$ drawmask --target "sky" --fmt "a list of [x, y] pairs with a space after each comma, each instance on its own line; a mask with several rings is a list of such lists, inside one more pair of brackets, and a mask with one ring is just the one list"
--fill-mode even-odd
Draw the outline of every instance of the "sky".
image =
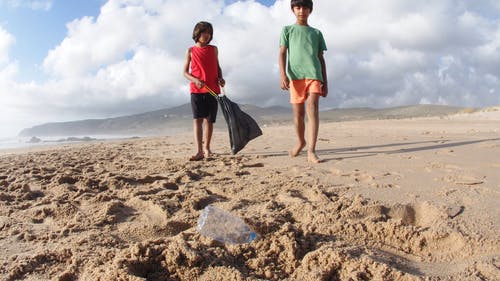
[[[190, 102], [188, 82], [182, 75], [186, 49], [194, 44], [191, 38], [194, 25], [201, 20], [212, 22], [214, 29], [213, 44], [219, 48], [219, 59], [226, 83], [226, 95], [239, 104], [253, 104], [264, 107], [276, 105], [289, 106], [288, 92], [280, 90], [278, 58], [280, 32], [284, 26], [295, 23], [289, 0], [266, 1], [239, 0], [0, 0], [0, 137], [17, 135], [22, 129], [43, 123], [122, 116], [176, 106]], [[321, 109], [364, 107], [380, 108], [420, 104], [434, 104], [471, 107], [486, 107], [500, 104], [500, 2], [496, 0], [421, 0], [316, 0], [308, 23], [323, 32], [328, 49], [325, 53], [329, 85], [329, 96], [320, 100]]]

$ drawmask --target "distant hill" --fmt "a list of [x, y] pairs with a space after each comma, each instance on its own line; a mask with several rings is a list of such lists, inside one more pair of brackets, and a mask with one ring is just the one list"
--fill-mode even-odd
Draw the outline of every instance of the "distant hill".
[[[133, 115], [103, 119], [92, 119], [67, 122], [47, 123], [24, 129], [18, 135], [23, 137], [44, 136], [73, 136], [106, 135], [163, 135], [171, 133], [176, 130], [192, 130], [192, 118], [190, 104], [185, 104], [180, 106]], [[321, 121], [346, 121], [376, 119], [394, 119], [433, 116], [442, 116], [462, 112], [467, 108], [435, 105], [416, 105], [381, 109], [365, 108], [357, 108], [335, 109], [321, 111], [320, 115]], [[240, 105], [241, 109], [255, 119], [261, 126], [292, 122], [292, 109], [277, 106], [264, 108], [252, 105]], [[219, 112], [215, 128], [225, 128], [224, 116]]]
[[385, 119], [392, 119], [415, 118], [422, 117], [443, 116], [458, 113], [467, 110], [473, 111], [476, 109], [470, 109], [463, 107], [458, 107], [438, 105], [415, 105], [413, 106], [405, 106], [379, 109], [367, 108], [352, 108], [334, 109], [321, 112], [320, 115], [321, 120], [330, 121], [347, 121], [362, 120]]
[[[47, 123], [24, 129], [18, 135], [22, 137], [43, 136], [77, 136], [100, 135], [162, 135], [171, 133], [176, 130], [187, 129], [192, 130], [192, 116], [190, 104], [185, 104], [180, 106], [133, 115], [103, 119], [92, 119], [64, 122]], [[282, 122], [290, 119], [291, 109], [283, 107], [273, 107], [263, 108], [251, 105], [240, 105], [240, 108], [251, 116], [260, 124], [267, 124], [275, 122]], [[223, 114], [219, 111], [216, 126], [218, 128], [226, 127]]]

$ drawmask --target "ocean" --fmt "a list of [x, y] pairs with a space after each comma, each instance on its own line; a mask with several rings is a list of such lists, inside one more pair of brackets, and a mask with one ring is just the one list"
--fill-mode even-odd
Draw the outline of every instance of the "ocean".
[[0, 150], [15, 149], [20, 149], [33, 147], [61, 145], [71, 143], [79, 143], [91, 141], [108, 140], [115, 140], [148, 137], [152, 137], [173, 136], [182, 133], [190, 132], [193, 128], [187, 127], [182, 128], [170, 128], [167, 130], [161, 130], [154, 134], [120, 134], [98, 135], [70, 136], [51, 136], [29, 137], [18, 137], [20, 136], [10, 137], [0, 136]]
[[130, 135], [93, 135], [89, 136], [61, 136], [39, 137], [6, 137], [0, 138], [0, 150], [13, 149], [18, 149], [43, 146], [48, 146], [61, 145], [71, 143], [79, 143], [91, 141], [108, 140], [128, 139], [131, 138], [144, 137], [146, 136]]

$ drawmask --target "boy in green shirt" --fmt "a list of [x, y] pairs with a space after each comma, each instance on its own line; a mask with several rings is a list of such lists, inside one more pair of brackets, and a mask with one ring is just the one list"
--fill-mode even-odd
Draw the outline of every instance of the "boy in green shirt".
[[[302, 150], [306, 144], [304, 135], [305, 131], [305, 124], [304, 120], [306, 111], [308, 118], [308, 161], [314, 163], [322, 162], [316, 154], [316, 145], [319, 127], [319, 114], [318, 110], [319, 96], [327, 97], [328, 92], [326, 66], [323, 53], [326, 49], [326, 44], [321, 31], [308, 25], [308, 18], [313, 9], [313, 5], [312, 0], [291, 0], [291, 8], [296, 17], [296, 24], [283, 27], [280, 39], [280, 52], [279, 61], [281, 81], [281, 89], [290, 91], [290, 101], [292, 105], [294, 114], [294, 124], [298, 139], [298, 144], [288, 153], [292, 157], [297, 156]], [[307, 111], [304, 104], [307, 100]]]

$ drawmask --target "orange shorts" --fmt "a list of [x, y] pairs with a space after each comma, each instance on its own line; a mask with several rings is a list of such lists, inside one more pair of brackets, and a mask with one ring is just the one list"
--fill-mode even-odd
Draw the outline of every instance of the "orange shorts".
[[322, 95], [322, 82], [318, 80], [308, 79], [303, 79], [299, 80], [290, 80], [290, 103], [294, 104], [298, 104], [303, 103], [308, 99], [309, 94], [317, 94]]

